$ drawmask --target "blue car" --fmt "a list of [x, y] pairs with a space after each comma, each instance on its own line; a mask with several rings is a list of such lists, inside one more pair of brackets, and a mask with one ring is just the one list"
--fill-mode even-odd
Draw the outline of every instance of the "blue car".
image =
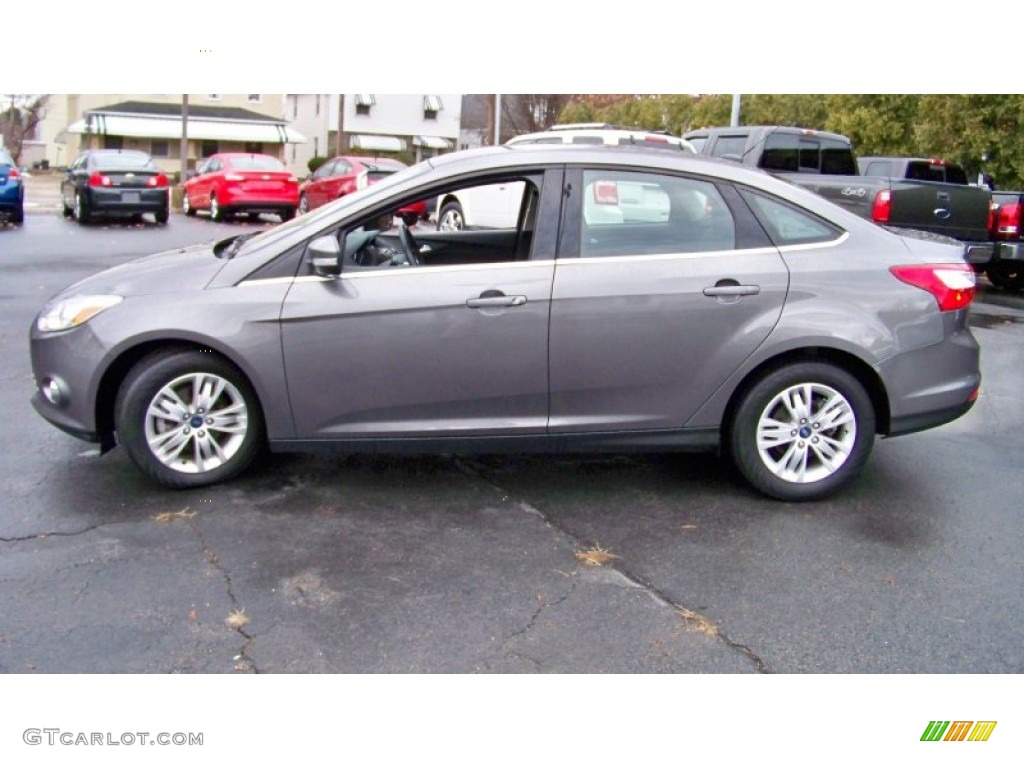
[[24, 215], [24, 187], [21, 175], [10, 154], [0, 147], [0, 221], [7, 220], [19, 226], [23, 221]]

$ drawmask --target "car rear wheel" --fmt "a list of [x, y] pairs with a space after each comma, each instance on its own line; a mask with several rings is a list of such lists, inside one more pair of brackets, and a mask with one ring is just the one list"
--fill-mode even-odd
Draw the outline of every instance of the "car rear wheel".
[[827, 497], [859, 475], [874, 445], [875, 416], [870, 397], [861, 383], [845, 370], [828, 363], [804, 362], [785, 366], [768, 373], [754, 383], [742, 397], [729, 425], [728, 444], [732, 457], [743, 476], [761, 492], [783, 501], [807, 501]]
[[1024, 269], [1021, 265], [1014, 262], [998, 262], [987, 268], [986, 273], [991, 283], [998, 288], [1010, 291], [1019, 291], [1024, 289]]
[[169, 209], [158, 210], [154, 215], [157, 224], [167, 224], [169, 220]]
[[217, 199], [216, 196], [211, 194], [210, 201], [210, 216], [213, 221], [221, 222], [226, 218], [226, 214], [221, 208]]
[[24, 212], [23, 203], [18, 203], [11, 213], [11, 222], [16, 225], [21, 225], [24, 221]]
[[252, 387], [238, 369], [213, 352], [180, 351], [158, 352], [143, 359], [133, 368], [120, 388], [115, 408], [117, 433], [133, 461], [147, 475], [160, 484], [174, 488], [200, 487], [229, 479], [243, 471], [261, 450], [264, 440], [264, 424], [260, 407]]
[[88, 224], [90, 220], [90, 215], [87, 201], [85, 199], [83, 193], [80, 192], [75, 195], [74, 214], [74, 218], [82, 225]]
[[464, 229], [465, 225], [463, 211], [460, 204], [456, 202], [449, 202], [443, 206], [438, 217], [438, 231], [460, 231]]

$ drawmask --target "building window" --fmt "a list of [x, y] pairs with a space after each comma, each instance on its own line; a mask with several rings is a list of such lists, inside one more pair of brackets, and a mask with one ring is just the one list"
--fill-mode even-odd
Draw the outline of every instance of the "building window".
[[375, 105], [375, 96], [372, 94], [355, 94], [356, 115], [369, 115], [371, 107]]
[[246, 142], [244, 152], [252, 154], [263, 154], [262, 144], [258, 142]]
[[150, 154], [155, 157], [169, 157], [170, 153], [169, 140], [152, 140], [150, 146]]
[[124, 148], [123, 136], [112, 136], [108, 135], [104, 137], [104, 148], [108, 149], [120, 150]]
[[444, 107], [440, 97], [435, 95], [425, 95], [423, 101], [424, 120], [436, 120], [438, 116], [438, 112]]
[[221, 94], [207, 94], [206, 97], [208, 100], [215, 101], [219, 101], [223, 98]]
[[247, 94], [247, 102], [253, 104], [258, 104], [262, 102], [262, 94]]
[[217, 141], [213, 141], [203, 140], [201, 147], [201, 157], [209, 157], [217, 153], [219, 148]]

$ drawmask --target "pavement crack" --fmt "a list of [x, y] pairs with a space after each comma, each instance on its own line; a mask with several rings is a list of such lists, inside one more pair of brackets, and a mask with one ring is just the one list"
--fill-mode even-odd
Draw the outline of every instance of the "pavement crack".
[[[189, 527], [199, 544], [202, 555], [213, 569], [221, 576], [225, 585], [225, 590], [233, 609], [233, 615], [239, 615], [244, 616], [244, 609], [235, 593], [234, 586], [230, 572], [222, 564], [219, 555], [207, 541], [195, 518], [190, 516], [186, 521]], [[233, 658], [235, 671], [243, 672], [260, 673], [259, 667], [248, 653], [256, 636], [244, 630], [244, 622], [237, 622], [228, 626], [245, 640]]]
[[[616, 571], [631, 584], [647, 593], [657, 602], [674, 610], [684, 622], [746, 657], [754, 666], [757, 673], [771, 673], [763, 659], [749, 647], [733, 640], [718, 626], [698, 612], [676, 603], [660, 589], [647, 580], [632, 572], [620, 558], [601, 566]], [[549, 527], [558, 532], [574, 543], [578, 550], [588, 549], [592, 546], [571, 530], [553, 520], [550, 516], [490, 478], [480, 463], [465, 457], [453, 456], [452, 460], [457, 468], [465, 474], [485, 483], [508, 500], [517, 499], [516, 503], [524, 511], [541, 519]], [[527, 626], [505, 640], [529, 631], [545, 606], [541, 605]]]
[[53, 531], [30, 534], [25, 536], [17, 537], [0, 537], [0, 542], [5, 543], [17, 543], [54, 537], [73, 537], [82, 535], [93, 531], [105, 526], [123, 524], [122, 522], [105, 522], [98, 523], [76, 531]]

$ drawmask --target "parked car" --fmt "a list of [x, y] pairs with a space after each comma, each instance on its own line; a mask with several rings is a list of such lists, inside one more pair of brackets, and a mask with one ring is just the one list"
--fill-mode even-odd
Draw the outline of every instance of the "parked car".
[[[298, 211], [302, 214], [363, 188], [406, 168], [406, 164], [392, 158], [372, 158], [361, 156], [341, 156], [333, 158], [322, 165], [300, 185]], [[428, 214], [425, 201], [417, 201], [397, 212], [407, 225], [411, 226]]]
[[167, 176], [158, 168], [149, 155], [141, 151], [104, 149], [84, 151], [69, 167], [61, 183], [62, 209], [65, 217], [73, 217], [84, 226], [97, 217], [138, 217], [144, 214], [152, 214], [158, 224], [167, 224], [169, 217], [169, 182]]
[[[869, 456], [876, 434], [895, 436], [944, 424], [971, 409], [980, 385], [979, 348], [966, 323], [976, 277], [956, 247], [898, 236], [801, 188], [757, 171], [681, 153], [561, 146], [495, 147], [449, 154], [418, 164], [281, 226], [137, 260], [79, 282], [45, 304], [30, 330], [35, 409], [52, 424], [110, 450], [118, 441], [147, 476], [172, 488], [201, 486], [235, 477], [266, 444], [274, 451], [503, 452], [723, 450], [755, 488], [773, 497], [795, 501], [823, 498], [855, 478]], [[524, 184], [516, 226], [506, 230], [413, 232], [392, 217], [412, 202], [486, 182]], [[599, 213], [619, 183], [659, 190], [651, 205], [670, 201], [667, 220], [608, 222]]]
[[994, 191], [991, 196], [996, 207], [991, 226], [991, 235], [996, 247], [992, 259], [985, 264], [974, 264], [976, 271], [985, 274], [993, 285], [1004, 290], [1015, 292], [1024, 291], [1024, 220], [1024, 191]]
[[23, 175], [8, 152], [0, 146], [0, 221], [6, 220], [18, 225], [22, 224], [24, 219], [24, 194]]
[[[437, 228], [444, 231], [460, 230], [466, 228], [503, 228], [515, 226], [524, 187], [520, 182], [514, 182], [507, 184], [489, 184], [449, 194], [437, 202]], [[579, 123], [557, 125], [548, 130], [516, 136], [505, 143], [510, 146], [539, 144], [572, 145], [623, 146], [675, 150], [694, 153], [692, 146], [683, 139], [663, 133], [634, 129], [619, 128], [605, 123]], [[643, 189], [627, 190], [624, 184], [618, 187], [623, 193], [623, 206], [628, 208], [631, 200], [644, 193]], [[601, 211], [609, 217], [628, 221], [629, 215], [606, 207]], [[636, 210], [660, 217], [663, 212], [656, 212], [647, 206], [641, 205]]]
[[268, 155], [251, 153], [219, 153], [211, 156], [202, 163], [194, 176], [188, 179], [184, 185], [182, 206], [185, 215], [194, 216], [199, 210], [208, 210], [213, 221], [222, 221], [237, 214], [256, 215], [263, 213], [276, 213], [284, 222], [294, 218], [299, 203], [298, 180], [278, 159]]

